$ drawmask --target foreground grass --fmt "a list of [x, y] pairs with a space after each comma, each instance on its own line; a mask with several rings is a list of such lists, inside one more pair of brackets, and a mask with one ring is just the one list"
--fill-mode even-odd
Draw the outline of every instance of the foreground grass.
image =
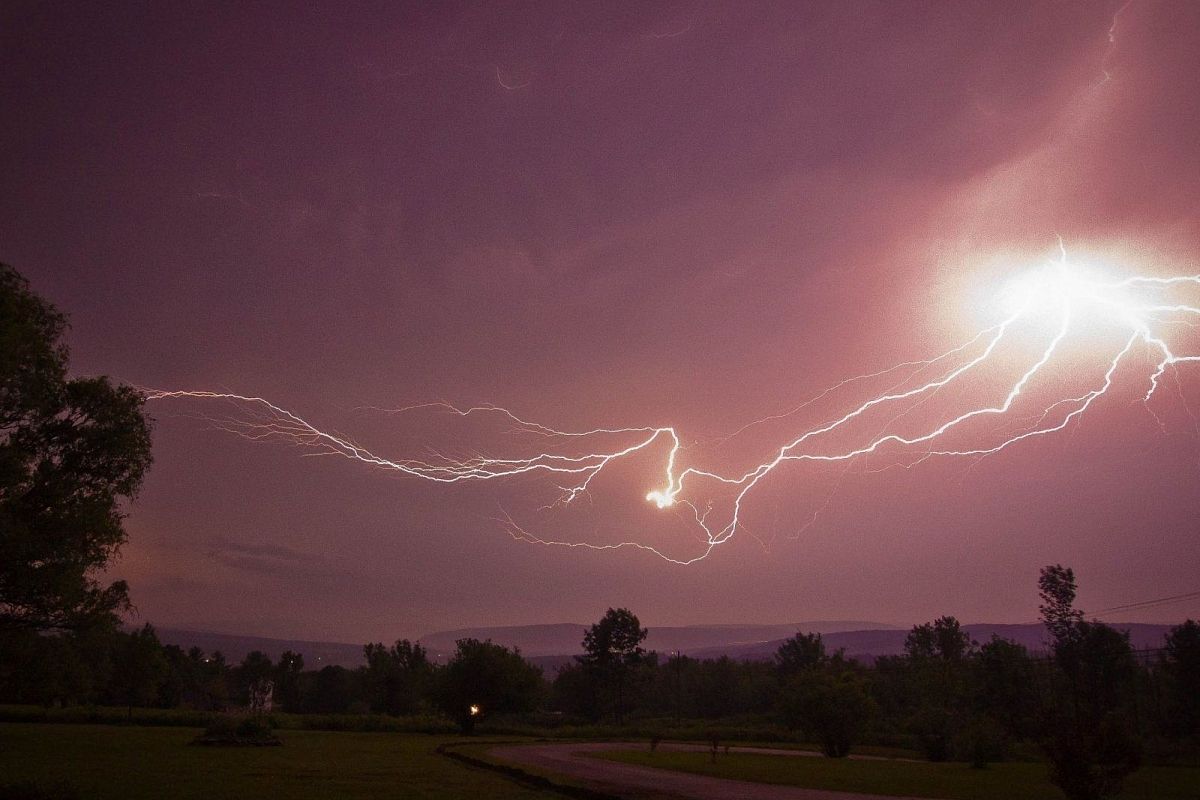
[[[618, 750], [596, 754], [600, 758], [626, 763], [724, 778], [808, 788], [960, 800], [1062, 800], [1063, 794], [1048, 782], [1046, 765], [1037, 763], [1005, 763], [974, 771], [964, 764], [850, 760], [737, 753], [719, 754], [715, 765], [706, 752]], [[1128, 778], [1120, 800], [1197, 800], [1200, 796], [1200, 767], [1146, 767]]]
[[198, 733], [197, 729], [26, 723], [0, 725], [0, 784], [27, 781], [49, 786], [63, 781], [75, 787], [84, 800], [171, 798], [217, 800], [224, 798], [268, 797], [301, 800], [332, 798], [496, 798], [500, 800], [545, 800], [558, 795], [527, 789], [492, 773], [467, 768], [436, 754], [433, 748], [456, 737], [344, 732], [282, 731], [284, 746], [260, 748], [212, 748], [187, 745]]
[[[18, 722], [84, 724], [107, 724], [155, 726], [205, 727], [221, 713], [186, 709], [127, 708], [106, 706], [72, 706], [61, 708], [48, 708], [39, 706], [0, 704], [0, 722]], [[453, 735], [459, 730], [449, 719], [432, 715], [412, 715], [397, 717], [381, 714], [293, 714], [274, 712], [269, 715], [273, 727], [279, 729], [442, 734]]]

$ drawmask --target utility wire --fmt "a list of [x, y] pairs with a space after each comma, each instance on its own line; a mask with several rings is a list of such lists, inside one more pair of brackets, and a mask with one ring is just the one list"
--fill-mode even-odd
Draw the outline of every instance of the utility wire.
[[1105, 608], [1091, 613], [1098, 615], [1108, 613], [1137, 610], [1196, 599], [1200, 599], [1200, 591], [1194, 591], [1188, 593], [1132, 603]]

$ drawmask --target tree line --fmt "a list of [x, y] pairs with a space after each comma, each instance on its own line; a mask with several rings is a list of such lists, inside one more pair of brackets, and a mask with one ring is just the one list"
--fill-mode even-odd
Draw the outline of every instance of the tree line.
[[1138, 659], [1125, 633], [1085, 617], [1073, 606], [1076, 589], [1073, 571], [1056, 565], [1043, 569], [1039, 583], [1049, 651], [1035, 655], [1019, 644], [997, 637], [974, 643], [953, 616], [912, 627], [901, 656], [882, 657], [867, 665], [826, 649], [820, 634], [799, 633], [782, 643], [771, 661], [745, 661], [648, 652], [642, 647], [647, 631], [629, 609], [612, 609], [581, 635], [582, 654], [549, 677], [515, 651], [489, 641], [463, 639], [445, 665], [435, 664], [418, 642], [365, 644], [363, 666], [308, 668], [300, 654], [285, 651], [277, 662], [257, 651], [232, 664], [220, 654], [162, 644], [150, 625], [129, 632], [109, 623], [51, 635], [31, 630], [0, 633], [0, 702], [48, 705], [92, 704], [219, 711], [252, 708], [265, 687], [274, 710], [298, 714], [441, 715], [469, 733], [479, 721], [518, 723], [535, 717], [540, 725], [589, 724], [665, 731], [699, 722], [716, 732], [744, 725], [816, 742], [829, 757], [844, 757], [859, 743], [915, 748], [931, 761], [960, 760], [982, 765], [1019, 753], [1038, 752], [1050, 763], [1055, 780], [1073, 798], [1107, 797], [1140, 762], [1144, 749], [1165, 743], [1194, 750], [1200, 737], [1200, 623], [1190, 620], [1171, 629], [1162, 649], [1149, 659]]
[[365, 665], [352, 670], [335, 664], [307, 670], [303, 655], [287, 650], [275, 661], [261, 651], [252, 651], [238, 663], [229, 662], [222, 653], [161, 643], [151, 624], [127, 632], [112, 624], [48, 636], [28, 631], [0, 633], [0, 703], [52, 706], [116, 706], [134, 708], [188, 709], [199, 711], [272, 710], [296, 714], [386, 714], [391, 715], [442, 714], [469, 732], [477, 719], [534, 710], [545, 695], [542, 672], [514, 651], [488, 641], [463, 639], [446, 665], [435, 665], [421, 646], [403, 639], [389, 647], [377, 642], [364, 645]]

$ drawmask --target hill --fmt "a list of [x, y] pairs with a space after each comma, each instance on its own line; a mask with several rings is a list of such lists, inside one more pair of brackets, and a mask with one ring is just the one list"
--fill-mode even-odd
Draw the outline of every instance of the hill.
[[[808, 621], [782, 624], [745, 624], [674, 626], [647, 626], [649, 631], [645, 647], [660, 653], [682, 652], [690, 655], [702, 650], [744, 647], [748, 648], [789, 637], [800, 631], [828, 634], [836, 632], [875, 629], [893, 629], [880, 623], [864, 621]], [[590, 625], [582, 623], [560, 623], [555, 624], [468, 628], [430, 633], [421, 637], [420, 641], [432, 654], [445, 655], [454, 650], [456, 640], [463, 638], [490, 639], [507, 647], [518, 647], [526, 657], [570, 656], [582, 652], [581, 644], [584, 632]]]
[[[846, 656], [868, 662], [879, 656], [900, 655], [903, 651], [907, 629], [841, 631], [822, 635], [828, 652], [844, 649]], [[1021, 644], [1034, 653], [1046, 650], [1046, 631], [1040, 623], [1025, 624], [971, 624], [962, 626], [970, 637], [981, 645], [995, 636]], [[787, 636], [776, 640], [741, 646], [705, 648], [689, 654], [701, 658], [716, 658], [722, 656], [746, 660], [769, 660]], [[1170, 625], [1138, 623], [1108, 623], [1119, 630], [1128, 631], [1133, 648], [1141, 650], [1161, 648]]]
[[[747, 660], [769, 660], [784, 640], [799, 631], [821, 633], [828, 651], [843, 649], [848, 656], [868, 662], [877, 657], [901, 654], [908, 630], [864, 621], [810, 621], [791, 624], [666, 626], [650, 628], [645, 647], [666, 656], [676, 651], [695, 658], [718, 658], [722, 656]], [[585, 623], [559, 623], [555, 624], [468, 628], [436, 632], [419, 637], [433, 660], [443, 662], [454, 649], [454, 642], [461, 638], [488, 639], [508, 647], [519, 647], [524, 657], [551, 673], [580, 653]], [[364, 664], [362, 644], [269, 638], [165, 628], [157, 630], [161, 641], [186, 648], [199, 647], [207, 653], [219, 650], [231, 664], [239, 662], [250, 652], [257, 649], [275, 660], [286, 650], [301, 653], [309, 670], [331, 664], [351, 668]], [[984, 643], [994, 635], [1020, 643], [1033, 652], [1045, 650], [1045, 630], [1039, 623], [1023, 624], [970, 624], [963, 627], [976, 642]], [[1128, 632], [1135, 649], [1161, 648], [1170, 625], [1137, 623], [1109, 623]]]

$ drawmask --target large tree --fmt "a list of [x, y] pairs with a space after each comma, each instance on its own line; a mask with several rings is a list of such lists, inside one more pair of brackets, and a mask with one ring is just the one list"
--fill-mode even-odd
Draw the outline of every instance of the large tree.
[[1136, 666], [1127, 634], [1097, 622], [1084, 620], [1081, 612], [1074, 608], [1076, 585], [1073, 570], [1057, 565], [1043, 567], [1039, 579], [1042, 618], [1048, 632], [1056, 669], [1052, 690], [1046, 702], [1043, 746], [1050, 762], [1050, 780], [1071, 800], [1099, 800], [1119, 793], [1125, 777], [1140, 764], [1140, 749], [1128, 706], [1135, 690]]
[[611, 687], [613, 694], [613, 707], [618, 724], [623, 723], [626, 690], [630, 675], [643, 659], [645, 652], [641, 645], [648, 633], [647, 628], [641, 628], [639, 618], [626, 608], [617, 609], [609, 608], [602, 619], [585, 631], [583, 642], [584, 655], [576, 657], [601, 685]]
[[829, 660], [820, 633], [805, 634], [798, 631], [794, 636], [784, 641], [777, 650], [774, 657], [776, 670], [781, 678], [787, 679], [807, 671], [821, 667]]
[[121, 504], [137, 492], [151, 460], [150, 422], [143, 410], [143, 398], [131, 387], [114, 385], [105, 377], [67, 378], [66, 318], [30, 288], [27, 280], [9, 266], [0, 264], [0, 631], [80, 629], [128, 607], [127, 585], [121, 580], [104, 586], [98, 577], [126, 539]]
[[1171, 629], [1166, 641], [1165, 664], [1169, 691], [1172, 697], [1170, 726], [1173, 733], [1183, 736], [1200, 734], [1200, 624], [1190, 619], [1184, 623]]
[[960, 662], [973, 651], [975, 644], [961, 627], [959, 622], [954, 616], [942, 616], [933, 622], [914, 626], [906, 637], [904, 646], [906, 655], [915, 660], [940, 660], [946, 662]]
[[783, 717], [789, 728], [800, 729], [821, 744], [823, 753], [830, 758], [845, 757], [876, 711], [876, 706], [868, 693], [866, 683], [860, 674], [840, 659], [809, 667], [793, 675], [782, 691], [780, 704]]
[[152, 626], [146, 623], [142, 629], [119, 635], [115, 652], [113, 698], [128, 707], [128, 716], [132, 718], [132, 707], [149, 705], [158, 697], [161, 684], [168, 678], [169, 664], [162, 647]]
[[389, 649], [381, 643], [369, 643], [363, 647], [367, 665], [365, 677], [367, 698], [373, 711], [396, 715], [416, 712], [427, 691], [434, 671], [424, 648], [407, 640], [399, 640]]
[[301, 703], [301, 676], [303, 672], [304, 662], [302, 655], [287, 649], [280, 657], [275, 670], [275, 699], [282, 711], [294, 713], [299, 711]]
[[476, 721], [489, 715], [532, 711], [538, 701], [542, 685], [541, 670], [525, 661], [518, 649], [511, 650], [490, 642], [469, 638], [458, 640], [455, 654], [438, 673], [435, 694], [439, 708], [458, 723], [464, 734], [472, 734]]

